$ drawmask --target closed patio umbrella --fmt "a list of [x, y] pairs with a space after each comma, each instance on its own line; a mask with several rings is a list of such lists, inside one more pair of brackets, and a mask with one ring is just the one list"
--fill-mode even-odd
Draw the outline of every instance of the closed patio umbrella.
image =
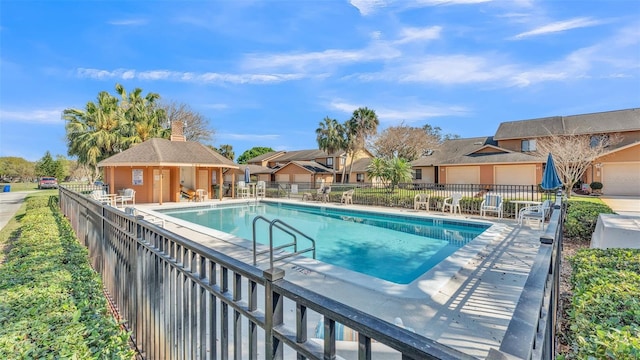
[[249, 183], [250, 181], [250, 171], [248, 166], [246, 166], [245, 169], [244, 179], [245, 183]]
[[542, 190], [554, 190], [559, 188], [563, 185], [559, 177], [554, 163], [553, 158], [551, 153], [549, 153], [541, 185]]

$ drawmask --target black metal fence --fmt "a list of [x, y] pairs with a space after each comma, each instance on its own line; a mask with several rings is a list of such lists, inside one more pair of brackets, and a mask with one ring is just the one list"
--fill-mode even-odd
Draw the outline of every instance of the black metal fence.
[[[479, 214], [481, 204], [486, 194], [502, 195], [504, 217], [515, 218], [517, 209], [528, 202], [541, 202], [546, 199], [555, 200], [555, 193], [544, 193], [535, 185], [441, 184], [419, 184], [405, 183], [399, 184], [392, 190], [388, 187], [372, 184], [330, 184], [331, 190], [329, 196], [330, 202], [340, 202], [342, 193], [354, 188], [353, 204], [407, 208], [414, 208], [414, 197], [418, 194], [429, 194], [429, 211], [441, 211], [444, 199], [455, 193], [463, 194], [460, 204], [462, 213], [471, 214]], [[317, 183], [280, 183], [272, 182], [267, 184], [267, 196], [275, 198], [303, 198], [304, 193], [314, 193], [321, 185]]]
[[[380, 346], [386, 346], [403, 359], [473, 359], [469, 355], [376, 318], [283, 279], [284, 271], [277, 268], [262, 270], [164, 229], [142, 218], [99, 203], [82, 194], [60, 186], [60, 208], [70, 222], [78, 238], [88, 249], [92, 265], [102, 276], [103, 282], [143, 358], [153, 359], [256, 359], [260, 357], [266, 359], [335, 359], [337, 352], [336, 331], [340, 323], [358, 333], [357, 359], [372, 359]], [[309, 340], [309, 316], [311, 312], [322, 317], [324, 337], [318, 341]], [[285, 320], [285, 309], [288, 305], [295, 310], [295, 319]]]

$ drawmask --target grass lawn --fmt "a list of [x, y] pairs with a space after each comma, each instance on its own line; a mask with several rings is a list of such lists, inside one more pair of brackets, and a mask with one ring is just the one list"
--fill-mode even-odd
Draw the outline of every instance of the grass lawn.
[[582, 202], [588, 202], [592, 203], [605, 205], [604, 203], [599, 197], [595, 196], [590, 196], [572, 195], [569, 199], [570, 203], [571, 201]]

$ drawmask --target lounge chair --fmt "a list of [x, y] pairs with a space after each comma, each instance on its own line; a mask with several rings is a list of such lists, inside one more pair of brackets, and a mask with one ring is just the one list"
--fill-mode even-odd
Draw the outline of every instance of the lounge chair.
[[445, 198], [443, 202], [442, 210], [444, 213], [448, 207], [450, 211], [450, 212], [455, 215], [456, 211], [461, 214], [460, 200], [462, 199], [462, 194], [460, 193], [455, 193], [450, 197]]
[[414, 198], [414, 210], [419, 210], [423, 208], [427, 211], [429, 211], [429, 205], [430, 195], [426, 194], [416, 194]]
[[528, 206], [523, 208], [519, 210], [518, 217], [518, 224], [521, 225], [527, 222], [534, 221], [540, 224], [539, 227], [544, 230], [544, 223], [548, 217], [550, 212], [551, 204], [551, 200], [545, 200], [542, 204], [538, 205]]
[[354, 189], [350, 189], [342, 194], [341, 201], [341, 203], [344, 203], [345, 205], [349, 204], [353, 204], [353, 195], [355, 190]]
[[486, 194], [485, 197], [480, 206], [480, 215], [485, 217], [487, 212], [493, 212], [497, 213], [499, 219], [503, 217], [503, 204], [501, 195], [496, 195]]
[[130, 204], [135, 205], [135, 190], [134, 190], [130, 188], [126, 188], [125, 190], [124, 188], [122, 195], [118, 196], [115, 197], [116, 205], [118, 201], [123, 208], [126, 204], [132, 203]]

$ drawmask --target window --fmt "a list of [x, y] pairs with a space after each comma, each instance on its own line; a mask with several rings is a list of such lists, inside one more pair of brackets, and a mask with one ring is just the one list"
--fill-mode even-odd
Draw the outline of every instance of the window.
[[359, 173], [357, 174], [356, 175], [356, 181], [359, 182], [364, 182], [364, 174], [360, 173]]
[[326, 166], [330, 168], [333, 168], [333, 157], [330, 157], [326, 158]]
[[521, 143], [522, 152], [531, 152], [536, 151], [536, 140], [533, 140], [530, 139], [526, 140], [522, 140]]
[[414, 180], [421, 180], [422, 178], [422, 169], [416, 169], [414, 175]]
[[346, 161], [345, 157], [340, 157], [340, 165], [343, 166], [345, 165], [345, 161]]

